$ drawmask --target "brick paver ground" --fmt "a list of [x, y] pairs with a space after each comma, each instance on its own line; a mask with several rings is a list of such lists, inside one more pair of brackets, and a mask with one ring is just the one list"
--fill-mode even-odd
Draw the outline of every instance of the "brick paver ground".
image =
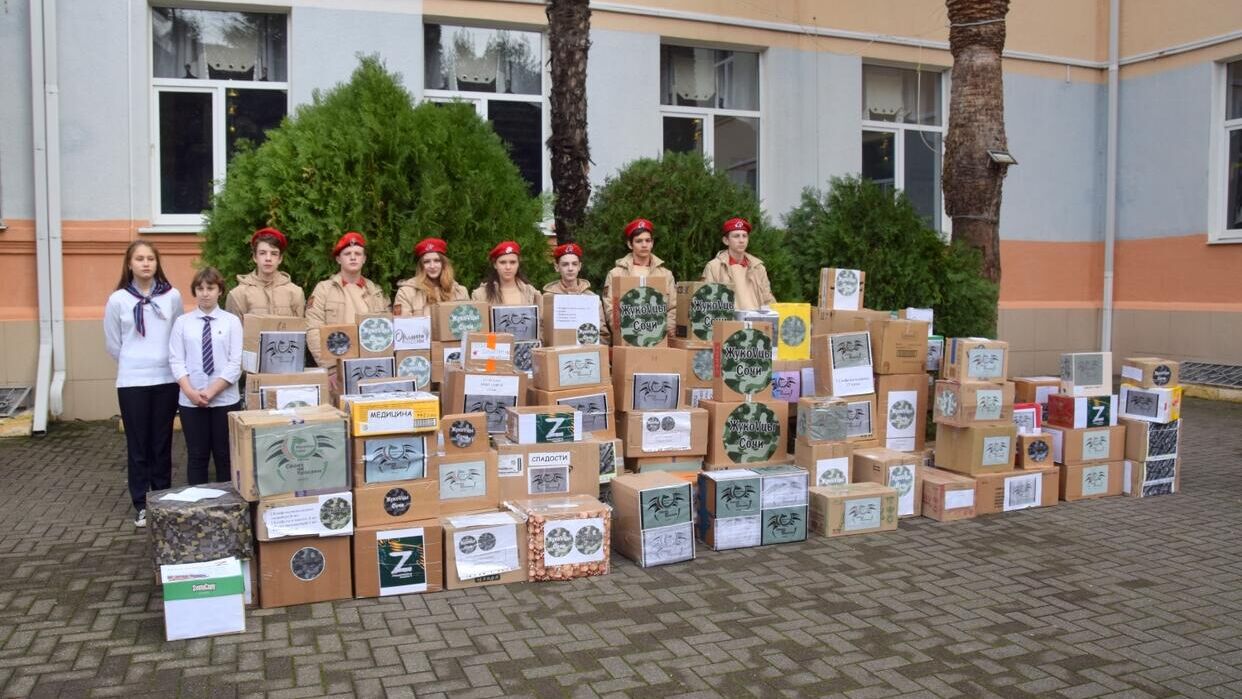
[[1242, 690], [1242, 406], [1190, 400], [1185, 407], [1183, 494], [1140, 500], [1119, 497], [944, 524], [924, 519], [902, 520], [899, 532], [722, 553], [705, 551], [692, 563], [647, 570], [615, 557], [611, 576], [568, 583], [526, 584], [251, 612], [246, 634], [173, 643], [163, 641], [161, 593], [152, 582], [147, 540], [130, 522], [124, 487], [123, 440], [110, 423], [57, 425], [47, 439], [0, 442], [0, 571], [0, 683], [5, 697], [98, 696], [434, 696], [813, 696], [1160, 696], [1237, 697]]

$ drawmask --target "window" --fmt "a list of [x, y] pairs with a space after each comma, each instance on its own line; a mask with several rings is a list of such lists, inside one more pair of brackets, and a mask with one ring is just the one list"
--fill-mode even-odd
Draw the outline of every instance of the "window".
[[425, 97], [434, 101], [460, 100], [473, 104], [479, 116], [489, 121], [497, 134], [507, 146], [532, 195], [551, 188], [545, 144], [550, 133], [544, 94], [544, 62], [542, 36], [539, 32], [433, 24], [424, 27], [424, 65]]
[[943, 151], [942, 78], [941, 73], [864, 64], [862, 80], [862, 176], [887, 187], [903, 190], [915, 208], [932, 228], [942, 229], [941, 160]]
[[1242, 60], [1224, 65], [1225, 81], [1223, 119], [1224, 172], [1225, 198], [1219, 214], [1224, 225], [1214, 226], [1216, 234], [1212, 238], [1218, 242], [1233, 242], [1242, 241]]
[[661, 111], [663, 131], [663, 148], [665, 152], [694, 152], [711, 156], [717, 170], [725, 171], [733, 181], [759, 192], [759, 103], [759, 53], [751, 52], [661, 45]]
[[224, 180], [228, 162], [243, 139], [255, 145], [263, 141], [268, 130], [278, 126], [287, 112], [287, 17], [281, 14], [152, 8], [153, 67], [153, 137], [155, 148], [153, 202], [155, 224], [201, 224], [201, 212], [209, 206], [213, 183]]

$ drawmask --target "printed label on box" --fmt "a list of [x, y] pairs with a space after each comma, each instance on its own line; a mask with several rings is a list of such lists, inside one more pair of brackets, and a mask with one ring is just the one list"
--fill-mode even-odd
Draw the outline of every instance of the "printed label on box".
[[283, 410], [301, 407], [307, 407], [319, 405], [321, 401], [319, 385], [304, 385], [274, 388], [275, 405], [265, 405], [263, 408]]
[[715, 516], [719, 519], [728, 518], [745, 515], [758, 514], [761, 502], [759, 489], [760, 483], [757, 477], [749, 476], [725, 481], [717, 480]]
[[490, 360], [501, 361], [511, 360], [512, 356], [512, 344], [505, 342], [506, 343], [471, 342], [469, 345], [469, 359], [476, 361], [486, 361]]
[[533, 462], [528, 469], [528, 495], [542, 495], [569, 492], [570, 472], [570, 465], [536, 466]]
[[429, 358], [419, 355], [412, 355], [403, 358], [397, 366], [396, 373], [398, 377], [413, 379], [415, 390], [422, 390], [430, 385], [432, 367]]
[[264, 524], [268, 531], [269, 537], [273, 539], [286, 537], [347, 535], [353, 532], [353, 523], [352, 493], [343, 493], [320, 496], [318, 502], [266, 509], [263, 513]]
[[548, 521], [544, 536], [544, 566], [550, 566], [595, 562], [604, 560], [604, 519], [596, 518]]
[[527, 306], [493, 306], [491, 310], [492, 324], [495, 332], [512, 334], [516, 341], [538, 340], [538, 307], [533, 305]]
[[689, 484], [646, 489], [640, 492], [641, 526], [644, 530], [691, 522], [692, 514], [691, 492]]
[[1005, 512], [1041, 506], [1042, 498], [1042, 474], [1036, 473], [1027, 475], [1012, 476], [1005, 479], [1002, 511], [1007, 511]]
[[452, 543], [454, 547], [456, 572], [458, 579], [464, 581], [498, 575], [517, 570], [519, 566], [519, 559], [515, 527], [511, 522], [505, 525], [465, 531], [455, 531]]
[[888, 395], [886, 440], [888, 448], [903, 451], [912, 450], [915, 446], [917, 421], [916, 417], [917, 391], [890, 391]]
[[913, 515], [915, 510], [915, 477], [914, 466], [907, 464], [890, 466], [888, 472], [887, 485], [897, 491], [898, 497], [898, 516]]
[[948, 388], [944, 388], [938, 395], [936, 405], [936, 410], [942, 415], [948, 417], [952, 417], [957, 414], [959, 402], [956, 392]]
[[439, 471], [440, 493], [440, 501], [487, 496], [486, 465], [485, 461], [470, 461], [450, 464], [441, 463]]
[[869, 333], [863, 332], [830, 336], [832, 371], [832, 391], [834, 396], [843, 396], [865, 394], [874, 392], [874, 378], [872, 372], [872, 363]]
[[369, 352], [383, 352], [392, 348], [394, 337], [394, 326], [391, 318], [383, 317], [371, 317], [361, 321], [358, 327], [359, 341], [362, 348]]
[[1109, 468], [1106, 464], [1097, 466], [1090, 466], [1082, 468], [1081, 481], [1081, 492], [1083, 496], [1102, 495], [1107, 493], [1109, 484], [1108, 482]]
[[1082, 433], [1082, 457], [1083, 461], [1104, 460], [1108, 459], [1111, 449], [1111, 434], [1109, 429], [1102, 429]]
[[815, 483], [819, 486], [841, 485], [850, 483], [849, 478], [850, 461], [849, 457], [833, 457], [835, 458], [821, 459], [817, 460], [815, 468]]
[[796, 371], [772, 371], [771, 387], [774, 399], [792, 403], [796, 403], [801, 396], [801, 372]]
[[860, 285], [859, 275], [858, 271], [850, 269], [836, 269], [833, 293], [833, 309], [846, 310], [859, 310], [860, 302], [858, 292]]
[[717, 518], [713, 521], [715, 549], [720, 550], [760, 546], [762, 537], [762, 521], [761, 514], [756, 514], [738, 517]]
[[1008, 436], [992, 436], [983, 438], [982, 451], [982, 466], [988, 466], [1007, 465], [1011, 460], [1010, 452], [1012, 439]]
[[735, 306], [735, 292], [727, 285], [716, 283], [706, 283], [697, 288], [691, 297], [689, 310], [690, 332], [695, 339], [711, 341], [714, 321], [718, 319], [729, 320], [733, 318]]
[[805, 472], [800, 472], [795, 474], [776, 476], [767, 476], [762, 478], [762, 510], [803, 505], [807, 505], [807, 478]]
[[431, 346], [431, 328], [430, 317], [424, 316], [401, 316], [393, 318], [393, 346], [395, 351], [416, 350], [429, 350]]
[[692, 388], [691, 391], [690, 407], [700, 407], [701, 400], [712, 400], [713, 396], [713, 388]]
[[558, 377], [560, 385], [566, 387], [597, 384], [601, 382], [600, 354], [596, 352], [584, 352], [557, 355]]
[[734, 463], [757, 463], [769, 460], [776, 451], [782, 436], [782, 425], [771, 408], [762, 403], [751, 402], [741, 404], [734, 408], [725, 419], [722, 440], [728, 458]]
[[464, 397], [464, 412], [470, 413], [475, 412], [485, 413], [487, 417], [487, 427], [489, 434], [499, 434], [505, 432], [507, 415], [506, 408], [517, 406], [517, 395], [498, 396], [490, 395], [476, 395], [468, 393]]
[[680, 388], [680, 374], [663, 373], [661, 374], [634, 374], [633, 379], [633, 410], [645, 410], [676, 409]]
[[978, 348], [967, 350], [968, 365], [967, 370], [967, 378], [974, 380], [990, 380], [1003, 378], [1004, 356], [1004, 350], [998, 349]]
[[421, 437], [399, 436], [390, 438], [379, 438], [367, 439], [364, 443], [365, 482], [370, 483], [424, 478], [427, 459], [425, 440]]
[[692, 421], [690, 412], [671, 412], [667, 413], [644, 413], [641, 418], [642, 430], [642, 450], [646, 452], [687, 451], [691, 448]]
[[1142, 381], [1143, 377], [1143, 372], [1141, 368], [1123, 364], [1121, 371], [1121, 375], [1123, 379], [1130, 379], [1136, 381]]
[[519, 389], [519, 376], [488, 375], [468, 374], [464, 378], [463, 393], [467, 395], [482, 396], [501, 396], [506, 397], [517, 396]]
[[524, 473], [524, 458], [522, 454], [502, 454], [498, 458], [499, 477], [507, 477], [522, 476]]
[[401, 529], [376, 532], [379, 575], [379, 596], [388, 596], [427, 591], [427, 573], [426, 569], [424, 529], [420, 528]]
[[847, 435], [851, 437], [869, 435], [873, 432], [871, 411], [872, 403], [868, 401], [847, 403], [847, 414], [848, 418]]
[[360, 432], [365, 433], [390, 432], [409, 432], [415, 430], [415, 417], [413, 408], [374, 408], [366, 411], [364, 420], [360, 426]]
[[972, 487], [971, 489], [951, 490], [946, 490], [944, 494], [944, 510], [947, 511], [974, 507], [974, 501], [975, 491]]
[[1125, 387], [1126, 398], [1125, 409], [1125, 414], [1155, 419], [1159, 413], [1159, 395], [1155, 392], [1142, 391], [1131, 387]]
[[1102, 385], [1104, 381], [1104, 363], [1103, 356], [1099, 353], [1081, 353], [1072, 355], [1072, 376], [1068, 377], [1074, 384], [1087, 386]]
[[806, 505], [799, 506], [783, 507], [772, 509], [766, 509], [762, 512], [763, 522], [763, 529], [760, 542], [765, 545], [801, 541], [805, 540], [806, 536], [807, 516], [807, 509]]
[[976, 409], [974, 419], [979, 421], [996, 420], [1000, 420], [1003, 406], [1003, 392], [999, 390], [986, 389], [976, 391]]
[[642, 563], [643, 567], [686, 561], [694, 558], [694, 536], [691, 522], [653, 529], [647, 529], [642, 532]]
[[553, 299], [553, 330], [578, 330], [583, 324], [589, 324], [598, 328], [601, 322], [599, 297], [593, 294], [556, 294]]
[[608, 429], [611, 413], [606, 394], [600, 393], [557, 399], [557, 405], [570, 407], [582, 413], [582, 424], [583, 432], [588, 434], [594, 432]]
[[881, 523], [882, 505], [880, 497], [850, 498], [843, 503], [844, 510], [843, 525], [843, 531], [854, 531], [872, 529], [879, 527]]

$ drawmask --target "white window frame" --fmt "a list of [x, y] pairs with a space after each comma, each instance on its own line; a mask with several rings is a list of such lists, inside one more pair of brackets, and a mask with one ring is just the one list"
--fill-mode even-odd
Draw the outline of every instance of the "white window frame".
[[461, 19], [424, 17], [424, 24], [457, 26], [499, 31], [515, 31], [538, 34], [540, 38], [540, 51], [541, 81], [540, 94], [516, 94], [432, 89], [424, 88], [422, 99], [433, 102], [451, 102], [458, 101], [472, 104], [481, 120], [488, 121], [488, 102], [495, 101], [523, 102], [540, 105], [541, 123], [540, 141], [542, 145], [541, 180], [541, 192], [545, 194], [552, 192], [550, 151], [547, 145], [551, 135], [550, 112], [550, 72], [548, 38], [547, 31], [543, 28], [497, 24], [482, 24]]
[[201, 6], [192, 8], [216, 11], [242, 11], [284, 15], [286, 24], [286, 81], [242, 81], [154, 77], [154, 12], [156, 8], [171, 7], [182, 9], [181, 3], [173, 2], [167, 4], [153, 4], [148, 7], [146, 27], [146, 63], [149, 80], [149, 170], [152, 176], [150, 189], [151, 203], [151, 225], [140, 232], [176, 232], [199, 233], [203, 226], [202, 214], [164, 214], [162, 208], [162, 181], [160, 144], [159, 97], [162, 92], [212, 93], [212, 127], [213, 157], [212, 182], [213, 194], [219, 191], [225, 181], [228, 163], [226, 113], [226, 93], [229, 88], [284, 91], [286, 99], [286, 116], [292, 113], [290, 89], [292, 66], [288, 58], [291, 25], [288, 13], [274, 12], [268, 9], [238, 10]]
[[1213, 67], [1213, 87], [1211, 100], [1209, 149], [1208, 244], [1242, 244], [1242, 228], [1227, 229], [1225, 208], [1228, 196], [1229, 138], [1231, 131], [1242, 131], [1242, 118], [1226, 119], [1226, 108], [1228, 93], [1227, 75], [1229, 64], [1242, 62], [1242, 56], [1237, 56], [1216, 63]]

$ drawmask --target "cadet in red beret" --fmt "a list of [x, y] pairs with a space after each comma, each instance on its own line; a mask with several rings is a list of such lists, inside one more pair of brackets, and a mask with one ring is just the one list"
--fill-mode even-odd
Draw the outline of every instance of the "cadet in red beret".
[[489, 254], [492, 265], [485, 280], [471, 293], [471, 300], [483, 301], [496, 305], [541, 305], [542, 294], [530, 282], [520, 268], [520, 245], [514, 241], [503, 241], [495, 246]]
[[414, 248], [417, 270], [415, 277], [400, 281], [394, 298], [393, 313], [399, 316], [429, 316], [433, 305], [443, 301], [468, 300], [468, 293], [465, 287], [455, 281], [454, 267], [447, 254], [447, 242], [435, 237], [422, 239]]
[[359, 233], [351, 231], [344, 234], [333, 247], [333, 254], [339, 266], [339, 271], [327, 280], [319, 282], [313, 291], [306, 309], [307, 345], [318, 366], [329, 368], [329, 378], [335, 389], [338, 385], [334, 357], [323, 355], [320, 338], [320, 328], [325, 325], [356, 324], [364, 314], [387, 313], [390, 309], [389, 299], [378, 284], [362, 276], [362, 268], [366, 261], [366, 239]]
[[742, 310], [765, 308], [776, 301], [771, 291], [768, 276], [762, 260], [746, 252], [752, 226], [745, 218], [734, 217], [722, 224], [722, 242], [726, 248], [704, 266], [703, 281], [732, 284], [735, 292], [735, 308]]
[[237, 285], [228, 292], [224, 309], [242, 319], [247, 313], [301, 317], [305, 310], [305, 296], [302, 288], [293, 283], [288, 274], [278, 270], [288, 243], [286, 236], [276, 228], [266, 227], [255, 231], [250, 241], [255, 268], [251, 273], [237, 276]]
[[669, 291], [668, 302], [667, 327], [670, 333], [675, 327], [675, 321], [677, 300], [675, 287], [676, 281], [671, 270], [664, 266], [664, 262], [653, 254], [654, 242], [654, 224], [645, 218], [636, 218], [627, 224], [623, 231], [630, 253], [616, 260], [614, 266], [606, 276], [603, 289], [603, 296], [607, 307], [610, 311], [615, 308], [616, 300], [613, 292], [615, 280], [619, 277], [647, 276], [666, 278]]
[[[579, 276], [582, 267], [583, 249], [579, 244], [571, 242], [556, 246], [553, 251], [556, 269], [560, 276], [558, 280], [550, 282], [543, 287], [543, 294], [562, 295], [589, 295], [599, 297], [591, 289], [591, 283]], [[607, 316], [601, 298], [600, 303], [600, 344], [610, 344], [610, 334], [607, 321]]]

